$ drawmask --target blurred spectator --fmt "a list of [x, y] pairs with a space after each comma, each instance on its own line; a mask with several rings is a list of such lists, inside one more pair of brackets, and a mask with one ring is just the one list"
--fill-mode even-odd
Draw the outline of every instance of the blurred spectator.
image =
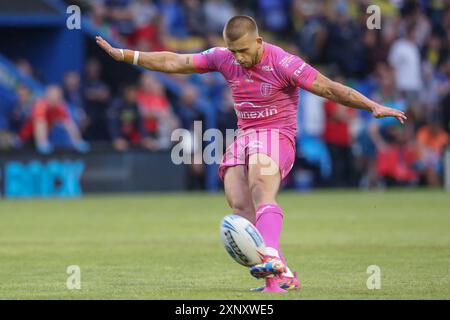
[[444, 130], [446, 130], [446, 132], [450, 134], [450, 91], [442, 100], [441, 104], [442, 114], [442, 122]]
[[[407, 29], [405, 37], [400, 38], [394, 42], [390, 50], [388, 59], [390, 64], [394, 69], [396, 82], [398, 88], [406, 97], [408, 104], [416, 102], [419, 96], [420, 90], [422, 89], [421, 64], [419, 48], [415, 42], [415, 29], [414, 25], [410, 25]], [[416, 115], [418, 115], [419, 111], [416, 106]]]
[[424, 60], [434, 68], [436, 68], [443, 58], [442, 56], [443, 52], [442, 47], [442, 42], [440, 37], [436, 34], [432, 34], [427, 40], [426, 44], [424, 47], [423, 52], [423, 56]]
[[184, 12], [186, 24], [187, 29], [190, 36], [204, 36], [208, 30], [205, 30], [205, 19], [206, 19], [204, 10], [202, 5], [199, 0], [183, 0], [184, 7], [183, 12]]
[[204, 7], [206, 18], [206, 25], [209, 31], [219, 33], [221, 34], [224, 26], [228, 20], [230, 18], [236, 14], [234, 7], [227, 1], [223, 0], [210, 0], [205, 3]]
[[409, 137], [407, 131], [399, 125], [391, 126], [389, 131], [390, 137], [390, 141], [385, 148], [378, 150], [377, 155], [377, 172], [387, 186], [406, 186], [417, 185], [419, 177], [417, 167], [417, 162], [419, 158], [418, 152], [413, 142]]
[[16, 100], [12, 105], [8, 104], [0, 104], [0, 150], [7, 150], [13, 148], [18, 148], [22, 146], [22, 139], [20, 138], [20, 134], [31, 112], [32, 104], [33, 102], [30, 90], [27, 86], [20, 84], [16, 88]]
[[[392, 128], [398, 125], [396, 119], [392, 118], [387, 118], [377, 119], [371, 118], [358, 138], [358, 142], [362, 152], [358, 158], [359, 165], [363, 171], [362, 175], [361, 185], [368, 187], [374, 187], [379, 186], [381, 182], [378, 175], [377, 166], [377, 154], [386, 150], [393, 139], [391, 132]], [[376, 66], [376, 79], [377, 87], [370, 97], [375, 101], [383, 105], [402, 110], [406, 109], [405, 103], [396, 87], [394, 72], [391, 67], [384, 63], [381, 63]]]
[[[237, 130], [237, 117], [236, 113], [234, 109], [234, 101], [232, 97], [231, 92], [227, 90], [223, 92], [222, 97], [222, 102], [219, 108], [217, 116], [217, 127], [225, 138], [227, 137], [227, 129]], [[224, 142], [229, 142], [228, 140]], [[224, 144], [224, 148], [226, 147]]]
[[441, 65], [438, 70], [436, 74], [436, 78], [438, 82], [438, 91], [440, 100], [439, 105], [439, 111], [442, 115], [442, 124], [444, 129], [450, 134], [450, 55]]
[[[345, 2], [338, 2], [334, 4], [336, 12], [331, 16], [328, 22], [328, 28], [327, 32], [328, 36], [326, 42], [326, 50], [328, 57], [328, 62], [334, 62], [338, 64], [344, 75], [359, 77], [362, 75], [366, 67], [366, 61], [367, 55], [363, 55], [363, 45], [361, 41], [362, 33], [363, 28], [356, 24], [354, 20], [350, 19], [346, 10]], [[347, 48], [344, 50], [341, 48]]]
[[126, 36], [132, 33], [133, 29], [134, 31], [133, 15], [130, 4], [131, 5], [133, 1], [129, 0], [104, 0], [104, 4], [108, 10], [108, 14], [111, 19], [113, 27], [117, 30], [119, 34]]
[[132, 14], [133, 21], [134, 27], [138, 29], [149, 25], [156, 17], [158, 13], [158, 9], [151, 0], [137, 0], [132, 3], [130, 7]]
[[184, 87], [177, 104], [177, 112], [180, 118], [182, 127], [191, 130], [193, 129], [194, 121], [204, 121], [202, 106], [203, 107], [199, 100], [199, 96], [198, 91], [193, 85], [188, 85]]
[[362, 39], [363, 45], [364, 54], [367, 56], [366, 63], [364, 70], [364, 75], [367, 76], [367, 73], [371, 73], [374, 72], [374, 69], [379, 63], [387, 61], [388, 54], [389, 50], [389, 44], [386, 40], [386, 38], [382, 36], [382, 32], [378, 30], [374, 29], [375, 30], [367, 30], [365, 31]]
[[176, 103], [176, 111], [180, 119], [182, 127], [190, 131], [189, 135], [183, 138], [183, 144], [185, 144], [185, 150], [190, 150], [191, 161], [188, 172], [188, 189], [190, 190], [203, 189], [205, 185], [205, 166], [203, 162], [198, 163], [193, 159], [202, 159], [203, 147], [196, 142], [202, 141], [202, 137], [198, 136], [204, 132], [198, 132], [194, 130], [194, 121], [201, 121], [203, 130], [205, 130], [205, 121], [204, 111], [206, 106], [202, 103], [198, 89], [191, 84], [185, 83], [182, 87], [182, 91]]
[[446, 131], [442, 129], [439, 117], [436, 113], [431, 121], [431, 122], [425, 125], [418, 130], [416, 138], [420, 154], [420, 168], [425, 177], [426, 181], [429, 186], [441, 186], [440, 176], [442, 172], [442, 158], [444, 150], [444, 147], [450, 143], [450, 136]]
[[133, 47], [140, 51], [165, 51], [165, 44], [166, 33], [163, 27], [163, 22], [161, 16], [157, 16], [147, 24], [138, 26], [132, 35], [128, 36], [128, 44]]
[[[419, 176], [417, 168], [417, 162], [419, 157], [415, 142], [413, 131], [414, 127], [410, 125], [403, 126], [394, 118], [373, 119], [369, 122], [368, 129], [370, 137], [376, 148], [375, 158], [375, 162], [369, 161], [369, 183], [376, 185], [399, 186], [416, 185], [419, 181]], [[381, 104], [396, 109], [405, 110], [406, 106], [396, 85], [396, 77], [394, 69], [384, 63], [380, 63], [376, 68], [378, 87], [372, 97], [376, 101]]]
[[127, 44], [132, 47], [133, 47], [140, 51], [162, 51], [165, 49], [164, 45], [165, 31], [163, 19], [165, 18], [159, 14], [157, 6], [150, 0], [140, 0], [132, 2], [131, 11], [133, 19], [134, 29], [132, 33], [127, 38]]
[[187, 36], [186, 24], [183, 13], [183, 8], [181, 4], [176, 0], [161, 0], [159, 4], [159, 9], [161, 13], [164, 18], [164, 25], [169, 34], [175, 37], [182, 38]]
[[[333, 101], [327, 100], [324, 105], [325, 113], [326, 117], [323, 138], [327, 145], [332, 162], [332, 172], [330, 180], [332, 186], [341, 187], [349, 187], [353, 186], [354, 174], [353, 170], [354, 164], [352, 150], [352, 137], [350, 131], [351, 120], [355, 117], [355, 112], [354, 110], [339, 104]], [[344, 84], [344, 80], [340, 77], [333, 77], [334, 80]]]
[[281, 34], [285, 37], [290, 33], [292, 29], [290, 19], [289, 10], [290, 0], [258, 0], [258, 13], [261, 18], [263, 25], [263, 27], [272, 32]]
[[39, 81], [43, 81], [43, 79], [42, 75], [40, 71], [34, 68], [28, 60], [24, 58], [20, 58], [15, 61], [16, 66], [21, 73], [26, 76], [32, 79]]
[[68, 71], [64, 76], [63, 91], [64, 89], [64, 98], [67, 103], [70, 113], [75, 122], [82, 132], [84, 132], [86, 128], [87, 124], [87, 117], [84, 109], [84, 105], [81, 87], [80, 80], [80, 75], [75, 71]]
[[110, 91], [107, 85], [100, 79], [101, 71], [101, 66], [97, 60], [89, 60], [86, 65], [86, 70], [83, 89], [83, 94], [85, 110], [87, 115], [88, 126], [86, 129], [86, 139], [93, 141], [109, 140], [109, 138], [106, 121], [106, 109], [107, 111], [110, 95]]
[[122, 152], [128, 150], [130, 145], [141, 145], [150, 150], [155, 150], [157, 147], [155, 140], [146, 137], [142, 121], [137, 103], [137, 92], [135, 86], [129, 85], [122, 90], [122, 96], [115, 99], [108, 110], [108, 117], [109, 131], [111, 136], [113, 148], [118, 151]]
[[9, 119], [10, 123], [10, 127], [12, 132], [20, 137], [22, 141], [25, 140], [26, 130], [26, 125], [31, 115], [33, 105], [34, 101], [30, 90], [26, 85], [20, 84], [16, 87], [17, 101], [14, 105], [11, 111]]
[[33, 78], [35, 77], [35, 74], [33, 69], [31, 65], [28, 60], [21, 58], [16, 61], [16, 66], [22, 74], [30, 77]]
[[369, 173], [375, 174], [376, 180], [374, 181], [376, 186], [383, 183], [388, 186], [401, 186], [415, 184], [418, 182], [418, 173], [416, 165], [418, 158], [418, 153], [414, 144], [414, 139], [411, 139], [408, 130], [397, 123], [393, 122], [383, 122], [379, 123], [375, 121], [370, 123], [369, 132], [376, 146], [375, 163], [375, 172], [369, 171]]
[[327, 22], [325, 17], [321, 11], [321, 5], [316, 1], [308, 0], [310, 1], [297, 0], [293, 2], [292, 9], [292, 18], [295, 30], [297, 34], [298, 44], [302, 53], [309, 59], [311, 63], [324, 63], [326, 53], [325, 49], [327, 37]]
[[165, 94], [164, 89], [159, 81], [149, 73], [143, 73], [141, 77], [139, 89], [137, 93], [137, 100], [143, 120], [143, 125], [144, 129], [151, 139], [154, 139], [156, 149], [167, 149], [171, 146], [170, 137], [171, 133], [178, 125], [178, 120], [171, 110], [171, 106]]
[[437, 15], [439, 16], [440, 20], [439, 22], [435, 23], [434, 28], [439, 31], [439, 33], [443, 35], [448, 34], [448, 30], [450, 30], [450, 7], [447, 3], [446, 7], [445, 5], [442, 6], [442, 10], [439, 9], [435, 11], [439, 11]]
[[40, 153], [47, 154], [52, 152], [54, 148], [50, 140], [51, 131], [59, 124], [62, 125], [69, 137], [73, 148], [80, 152], [86, 152], [89, 148], [88, 144], [82, 140], [79, 130], [71, 118], [65, 104], [64, 104], [62, 91], [60, 87], [55, 85], [51, 85], [46, 90], [45, 97], [38, 99], [33, 107], [31, 118], [31, 123], [33, 130], [35, 144], [37, 149]]
[[412, 40], [421, 48], [422, 48], [428, 38], [431, 31], [431, 25], [429, 20], [424, 14], [419, 1], [414, 0], [412, 1], [405, 1], [401, 12], [403, 16], [402, 20], [400, 21], [399, 30], [400, 34], [407, 36], [410, 27], [413, 28], [413, 36]]
[[298, 127], [299, 129], [297, 138], [298, 142], [296, 163], [294, 167], [295, 183], [297, 188], [303, 189], [307, 189], [313, 186], [317, 186], [322, 185], [324, 181], [330, 177], [332, 164], [327, 147], [323, 140], [323, 135], [325, 124], [324, 98], [315, 95], [307, 91], [301, 90], [300, 100], [299, 98]]
[[440, 93], [440, 82], [438, 78], [437, 74], [431, 64], [427, 63], [423, 63], [423, 87], [420, 93], [419, 99], [418, 101], [421, 106], [422, 122], [427, 120], [426, 119], [431, 119], [431, 115], [437, 112], [438, 106], [441, 98]]
[[97, 28], [102, 35], [113, 38], [117, 38], [118, 34], [117, 30], [109, 23], [108, 18], [108, 10], [102, 2], [94, 1], [90, 13], [90, 17], [91, 21], [95, 28]]

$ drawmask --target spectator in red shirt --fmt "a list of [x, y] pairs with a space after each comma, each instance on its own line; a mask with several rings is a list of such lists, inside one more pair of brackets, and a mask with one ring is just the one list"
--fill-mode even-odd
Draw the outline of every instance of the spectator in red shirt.
[[49, 134], [52, 128], [58, 123], [62, 124], [69, 136], [75, 150], [82, 152], [85, 152], [89, 149], [87, 143], [83, 141], [79, 131], [77, 127], [69, 115], [67, 108], [64, 103], [61, 87], [54, 85], [52, 85], [47, 88], [45, 96], [42, 98], [37, 100], [32, 110], [31, 117], [32, 132], [33, 132], [36, 145], [38, 151], [45, 154], [52, 152], [53, 147], [49, 141]]
[[[353, 164], [353, 157], [351, 147], [352, 143], [352, 139], [350, 131], [350, 123], [355, 115], [354, 111], [333, 101], [327, 100], [324, 105], [326, 119], [325, 120], [325, 127], [323, 137], [327, 145], [332, 162], [332, 171], [330, 179], [331, 186], [342, 187], [348, 187], [353, 186], [353, 179], [354, 175]], [[344, 82], [342, 78], [339, 79], [335, 77], [335, 81]]]
[[178, 120], [172, 111], [171, 106], [165, 94], [163, 87], [159, 81], [149, 73], [144, 73], [140, 80], [140, 85], [137, 94], [137, 100], [140, 112], [143, 118], [143, 126], [150, 138], [155, 140], [157, 149], [166, 149], [170, 147], [170, 135], [173, 130], [178, 127]]
[[393, 186], [401, 186], [416, 185], [419, 178], [417, 168], [419, 157], [418, 151], [414, 139], [409, 138], [409, 133], [406, 128], [396, 125], [389, 128], [389, 137], [390, 142], [385, 144], [377, 150], [377, 160], [376, 162], [378, 175], [383, 178], [384, 182], [388, 187]]

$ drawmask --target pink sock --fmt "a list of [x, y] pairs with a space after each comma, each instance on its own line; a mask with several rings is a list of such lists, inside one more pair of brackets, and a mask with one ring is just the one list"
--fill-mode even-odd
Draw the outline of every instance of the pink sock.
[[275, 204], [265, 204], [258, 207], [256, 213], [256, 220], [255, 225], [258, 230], [263, 238], [265, 243], [266, 248], [268, 247], [276, 250], [280, 258], [281, 256], [279, 245], [279, 237], [281, 232], [282, 226], [283, 216], [281, 208]]

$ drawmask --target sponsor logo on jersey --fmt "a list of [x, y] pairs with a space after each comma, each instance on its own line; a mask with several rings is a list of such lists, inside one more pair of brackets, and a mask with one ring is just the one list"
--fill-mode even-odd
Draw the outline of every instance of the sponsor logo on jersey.
[[278, 113], [277, 109], [275, 108], [265, 108], [265, 109], [254, 111], [242, 111], [236, 110], [236, 113], [239, 118], [244, 119], [260, 119], [269, 117]]
[[262, 66], [262, 71], [269, 72], [274, 70], [275, 69], [271, 66], [269, 65], [266, 65]]
[[[250, 102], [243, 102], [239, 103], [235, 103], [234, 105], [237, 116], [242, 119], [260, 119], [269, 117], [274, 115], [278, 113], [276, 106], [267, 106], [255, 105], [254, 103]], [[244, 110], [246, 111], [236, 110], [239, 108], [255, 108], [255, 111], [250, 111]]]

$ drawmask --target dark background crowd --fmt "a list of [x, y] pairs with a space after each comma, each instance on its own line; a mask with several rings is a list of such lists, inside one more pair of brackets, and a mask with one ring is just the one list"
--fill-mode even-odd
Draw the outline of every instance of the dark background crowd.
[[[125, 47], [143, 51], [199, 52], [211, 47], [224, 45], [221, 34], [225, 22], [233, 15], [246, 14], [255, 17], [265, 40], [274, 43], [303, 58], [329, 77], [352, 87], [381, 104], [406, 111], [409, 120], [404, 127], [394, 119], [373, 119], [369, 113], [345, 107], [303, 91], [300, 96], [297, 164], [285, 185], [300, 188], [329, 186], [340, 187], [375, 187], [395, 185], [415, 186], [419, 185], [440, 186], [442, 182], [444, 149], [450, 142], [450, 1], [367, 0], [242, 0], [236, 1], [214, 0], [104, 0], [100, 1], [65, 1], [80, 6], [83, 13], [99, 32]], [[176, 128], [192, 129], [194, 120], [205, 120], [207, 110], [215, 112], [215, 126], [221, 130], [236, 128], [236, 117], [231, 96], [226, 83], [219, 74], [193, 75], [171, 75], [169, 79], [181, 89], [173, 93], [153, 72], [142, 72], [134, 83], [122, 83], [112, 86], [105, 77], [103, 65], [95, 57], [88, 57], [83, 73], [68, 70], [61, 83], [48, 84], [42, 96], [35, 97], [25, 84], [18, 85], [16, 102], [0, 110], [0, 150], [12, 152], [30, 147], [46, 155], [62, 147], [86, 153], [100, 145], [110, 145], [118, 153], [137, 148], [154, 152], [171, 149], [170, 134]], [[366, 23], [372, 14], [365, 12], [370, 5], [377, 5], [381, 10], [380, 29], [370, 29]], [[27, 60], [17, 57], [16, 66], [24, 73], [38, 80], [43, 77]], [[192, 167], [201, 184], [202, 168]]]

